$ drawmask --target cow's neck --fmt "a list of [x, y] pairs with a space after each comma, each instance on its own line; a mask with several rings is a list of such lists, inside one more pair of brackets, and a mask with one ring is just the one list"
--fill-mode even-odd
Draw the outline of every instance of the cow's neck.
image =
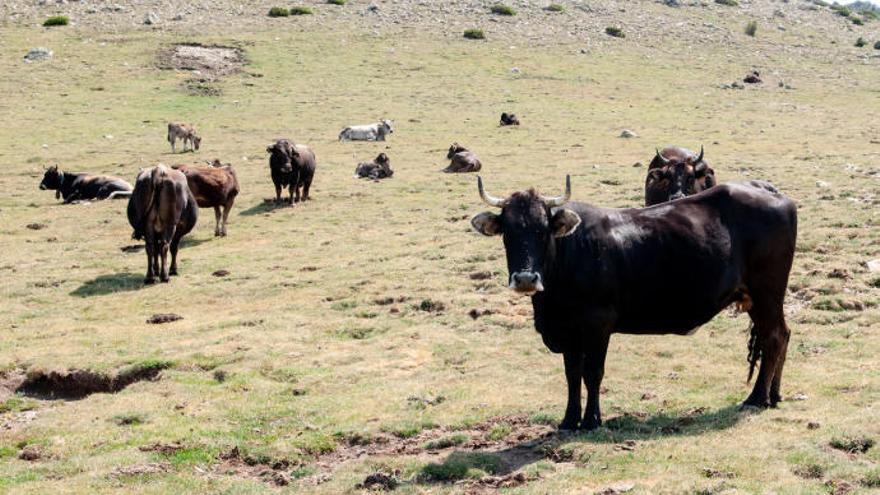
[[69, 196], [74, 192], [74, 184], [79, 174], [59, 172], [60, 176], [59, 181], [59, 190], [65, 199]]

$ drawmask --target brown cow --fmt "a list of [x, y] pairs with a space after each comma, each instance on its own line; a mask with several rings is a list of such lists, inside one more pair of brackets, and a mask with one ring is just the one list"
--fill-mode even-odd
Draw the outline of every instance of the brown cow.
[[187, 142], [191, 143], [190, 144], [191, 151], [195, 151], [199, 150], [201, 139], [193, 125], [181, 123], [169, 123], [167, 138], [172, 148], [172, 153], [175, 153], [175, 144], [177, 139], [181, 139], [183, 143], [183, 151], [186, 151]]
[[381, 153], [371, 162], [362, 162], [358, 164], [354, 175], [359, 178], [369, 178], [375, 180], [392, 177], [394, 173], [390, 166], [390, 160], [385, 153]]
[[646, 206], [657, 204], [689, 196], [710, 188], [716, 185], [714, 172], [703, 159], [704, 151], [702, 147], [699, 156], [687, 149], [675, 146], [671, 146], [658, 151], [649, 165], [645, 188]]
[[[216, 158], [210, 167], [194, 167], [183, 165], [174, 167], [185, 175], [190, 189], [199, 207], [213, 207], [215, 214], [215, 236], [226, 236], [226, 229], [229, 213], [240, 190], [239, 183], [234, 168], [229, 164], [223, 165]], [[222, 222], [221, 219], [221, 206], [222, 208]]]
[[461, 173], [476, 172], [481, 170], [481, 163], [475, 154], [457, 143], [453, 143], [450, 147], [447, 156], [451, 161], [449, 165], [442, 171], [446, 173]]
[[[198, 217], [198, 207], [183, 173], [161, 165], [143, 170], [138, 175], [127, 209], [128, 219], [134, 230], [132, 238], [145, 240], [148, 265], [145, 281], [146, 285], [154, 283], [157, 273], [162, 282], [169, 282], [169, 275], [177, 275], [177, 255], [180, 239], [194, 228]], [[167, 256], [170, 248], [171, 255], [170, 270], [166, 270]]]

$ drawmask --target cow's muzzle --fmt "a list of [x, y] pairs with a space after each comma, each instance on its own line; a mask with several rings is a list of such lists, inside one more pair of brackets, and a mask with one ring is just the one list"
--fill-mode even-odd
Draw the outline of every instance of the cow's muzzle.
[[39, 189], [41, 190], [45, 190], [48, 188], [44, 185], [46, 184], [41, 183], [39, 186]]
[[540, 274], [532, 271], [522, 271], [511, 274], [510, 279], [509, 287], [515, 291], [527, 295], [531, 295], [537, 292], [543, 291], [544, 287], [542, 283], [542, 278]]
[[686, 197], [686, 195], [682, 192], [677, 192], [669, 197], [669, 200], [672, 201], [680, 199]]

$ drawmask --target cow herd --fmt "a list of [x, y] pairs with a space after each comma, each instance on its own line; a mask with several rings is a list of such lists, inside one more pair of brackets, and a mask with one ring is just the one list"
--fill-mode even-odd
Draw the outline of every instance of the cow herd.
[[[601, 425], [599, 394], [610, 336], [615, 333], [689, 335], [733, 303], [752, 320], [748, 346], [749, 378], [760, 361], [754, 389], [742, 405], [760, 408], [773, 407], [781, 400], [781, 379], [790, 332], [784, 318], [783, 303], [794, 255], [797, 232], [797, 211], [794, 203], [765, 181], [718, 184], [701, 146], [699, 154], [679, 146], [657, 150], [646, 172], [645, 208], [611, 209], [571, 201], [571, 180], [567, 177], [563, 195], [548, 198], [531, 188], [502, 199], [489, 194], [478, 176], [478, 196], [496, 210], [477, 214], [470, 223], [481, 235], [502, 237], [508, 266], [509, 289], [532, 298], [535, 327], [550, 351], [563, 354], [568, 390], [568, 402], [561, 429], [593, 429]], [[140, 171], [133, 187], [120, 178], [63, 172], [55, 166], [46, 170], [39, 188], [57, 191], [67, 202], [128, 196], [128, 218], [136, 239], [144, 239], [148, 261], [145, 283], [164, 282], [177, 273], [177, 257], [180, 239], [195, 227], [200, 207], [215, 208], [215, 236], [225, 236], [228, 216], [240, 189], [234, 168], [216, 160], [208, 167], [158, 165]], [[288, 188], [288, 204], [307, 201], [316, 169], [316, 157], [311, 147], [281, 138], [266, 148], [277, 203], [282, 203], [282, 189]], [[338, 140], [384, 141], [393, 131], [392, 121], [382, 120], [374, 124], [344, 127]], [[450, 162], [443, 172], [464, 173], [481, 171], [482, 165], [475, 153], [454, 142], [446, 155]], [[374, 160], [357, 164], [355, 177], [377, 180], [393, 176], [389, 157], [381, 152]], [[179, 138], [196, 151], [202, 139], [191, 125], [169, 123], [168, 140], [173, 148]], [[521, 125], [517, 116], [504, 112], [499, 125]], [[587, 389], [586, 410], [581, 414], [581, 382]]]

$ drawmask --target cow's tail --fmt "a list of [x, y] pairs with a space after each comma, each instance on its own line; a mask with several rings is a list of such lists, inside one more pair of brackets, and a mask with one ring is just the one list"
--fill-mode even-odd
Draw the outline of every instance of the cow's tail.
[[115, 191], [111, 193], [107, 196], [107, 199], [123, 198], [131, 197], [132, 193], [132, 191], [128, 190], [130, 191]]
[[752, 322], [749, 329], [750, 333], [750, 336], [748, 344], [748, 352], [749, 372], [747, 380], [748, 384], [752, 379], [755, 367], [757, 363], [761, 358], [761, 353], [760, 344], [758, 341], [759, 328]]

